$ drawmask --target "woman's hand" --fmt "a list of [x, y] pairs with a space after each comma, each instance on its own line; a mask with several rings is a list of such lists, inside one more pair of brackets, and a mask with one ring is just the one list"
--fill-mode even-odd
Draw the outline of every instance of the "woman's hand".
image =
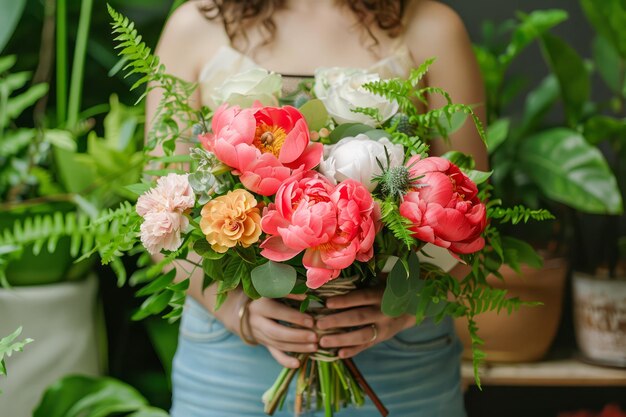
[[343, 333], [326, 335], [320, 338], [319, 344], [323, 348], [339, 348], [338, 354], [340, 358], [350, 358], [367, 348], [371, 346], [391, 338], [401, 331], [411, 327], [415, 324], [415, 318], [409, 314], [394, 318], [384, 315], [381, 311], [381, 302], [384, 289], [372, 288], [353, 291], [345, 295], [329, 298], [326, 303], [326, 307], [333, 309], [340, 309], [344, 310], [317, 320], [316, 327], [320, 330], [328, 330], [364, 326], [359, 329]]
[[[309, 353], [317, 351], [318, 347], [316, 333], [311, 330], [314, 326], [314, 321], [312, 317], [275, 300], [267, 298], [261, 298], [250, 302], [248, 309], [248, 315], [251, 335], [258, 342], [266, 347], [274, 358], [282, 365], [289, 368], [297, 368], [300, 364], [298, 360], [284, 352]], [[277, 320], [293, 324], [304, 329], [299, 329], [286, 326], [277, 322]]]

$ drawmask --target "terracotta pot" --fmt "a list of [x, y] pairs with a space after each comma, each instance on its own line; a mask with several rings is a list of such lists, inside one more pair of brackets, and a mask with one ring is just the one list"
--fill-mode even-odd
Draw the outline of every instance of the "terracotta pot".
[[[543, 269], [534, 269], [523, 265], [521, 276], [506, 266], [499, 270], [505, 278], [504, 282], [494, 277], [487, 279], [494, 288], [508, 289], [508, 297], [518, 297], [525, 301], [538, 301], [544, 304], [536, 307], [524, 306], [509, 316], [505, 310], [499, 313], [491, 312], [479, 315], [475, 319], [479, 329], [478, 334], [486, 342], [481, 349], [487, 353], [486, 360], [490, 362], [526, 362], [539, 360], [545, 356], [557, 332], [561, 316], [564, 286], [567, 270], [567, 264], [564, 258], [552, 258], [544, 261]], [[456, 329], [465, 347], [463, 356], [468, 359], [472, 357], [470, 340], [466, 319], [457, 319]]]
[[574, 318], [577, 343], [581, 352], [586, 360], [603, 365], [626, 367], [626, 280], [607, 280], [581, 273], [575, 272], [573, 278]]

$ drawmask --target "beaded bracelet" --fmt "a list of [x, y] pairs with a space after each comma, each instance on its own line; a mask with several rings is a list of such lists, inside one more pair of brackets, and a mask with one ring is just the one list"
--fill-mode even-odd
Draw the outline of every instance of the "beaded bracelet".
[[246, 326], [249, 330], [250, 326], [248, 316], [248, 309], [249, 305], [253, 300], [249, 298], [242, 304], [239, 310], [238, 314], [240, 321], [240, 337], [244, 343], [250, 346], [255, 346], [259, 344], [254, 337], [250, 333], [251, 337], [246, 334]]

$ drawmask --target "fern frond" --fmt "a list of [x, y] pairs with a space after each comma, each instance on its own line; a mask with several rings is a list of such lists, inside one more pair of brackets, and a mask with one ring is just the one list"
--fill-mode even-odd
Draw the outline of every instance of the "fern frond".
[[381, 220], [386, 227], [391, 231], [396, 238], [410, 249], [417, 245], [416, 239], [412, 236], [413, 232], [409, 229], [413, 224], [406, 218], [400, 215], [398, 205], [391, 199], [387, 199], [379, 202], [381, 210]]
[[505, 223], [509, 222], [513, 224], [517, 224], [521, 222], [527, 223], [529, 220], [542, 221], [554, 219], [554, 215], [547, 210], [543, 209], [533, 210], [520, 205], [518, 205], [512, 208], [492, 207], [488, 209], [488, 218], [497, 219], [501, 223]]
[[13, 353], [17, 352], [22, 351], [25, 345], [32, 342], [33, 340], [29, 338], [25, 339], [21, 341], [14, 341], [21, 333], [23, 327], [19, 327], [18, 329], [8, 336], [0, 339], [0, 376], [6, 375], [5, 357], [10, 357]]
[[417, 87], [420, 82], [424, 77], [427, 73], [430, 67], [436, 60], [436, 58], [429, 58], [416, 68], [411, 70], [411, 72], [409, 76], [409, 80], [413, 88]]
[[391, 101], [395, 101], [398, 103], [400, 111], [410, 116], [417, 113], [415, 106], [409, 97], [412, 90], [412, 87], [409, 81], [396, 78], [394, 79], [373, 81], [363, 85], [363, 88], [372, 93], [386, 98]]

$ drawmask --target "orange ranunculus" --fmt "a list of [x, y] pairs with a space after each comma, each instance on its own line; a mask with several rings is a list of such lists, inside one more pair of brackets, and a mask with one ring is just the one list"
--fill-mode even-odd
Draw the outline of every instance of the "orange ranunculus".
[[259, 208], [256, 200], [252, 194], [242, 189], [237, 189], [210, 201], [202, 208], [200, 226], [213, 250], [222, 254], [239, 243], [244, 247], [248, 247], [258, 241], [262, 232], [260, 224], [261, 217]]

